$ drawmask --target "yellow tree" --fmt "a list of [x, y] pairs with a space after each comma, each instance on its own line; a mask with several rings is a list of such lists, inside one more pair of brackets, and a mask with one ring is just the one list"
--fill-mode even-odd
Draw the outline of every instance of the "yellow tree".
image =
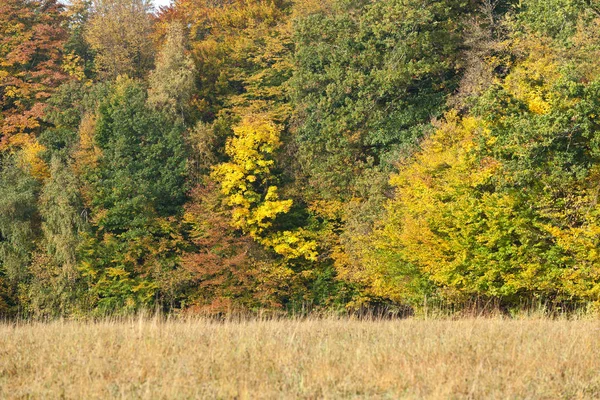
[[93, 0], [93, 13], [86, 27], [85, 38], [95, 53], [95, 66], [102, 76], [113, 79], [120, 75], [127, 75], [131, 77], [143, 77], [152, 65], [154, 52], [153, 44], [151, 39], [152, 29], [152, 22], [150, 12], [153, 3], [149, 0]]
[[165, 42], [157, 57], [156, 68], [149, 75], [149, 92], [148, 103], [152, 106], [163, 111], [172, 116], [180, 115], [183, 120], [185, 114], [195, 90], [195, 65], [186, 50], [186, 41], [184, 28], [180, 22], [172, 22], [168, 28]]
[[226, 151], [231, 161], [219, 165], [214, 169], [213, 176], [221, 182], [221, 193], [226, 196], [226, 204], [232, 208], [232, 225], [287, 259], [303, 258], [312, 261], [317, 259], [316, 243], [305, 238], [305, 231], [299, 228], [294, 230], [282, 230], [272, 229], [277, 218], [288, 213], [294, 202], [290, 199], [280, 199], [272, 170], [275, 166], [275, 153], [282, 145], [280, 138], [281, 128], [263, 115], [251, 115], [245, 117], [242, 122], [233, 128], [234, 136], [227, 142]]
[[288, 118], [290, 111], [284, 85], [291, 75], [293, 46], [291, 38], [291, 2], [278, 0], [243, 0], [223, 1], [201, 0], [180, 0], [176, 3], [176, 14], [189, 28], [191, 50], [199, 73], [199, 101], [196, 105], [207, 122], [218, 116], [220, 111], [224, 109], [239, 115], [250, 113], [269, 113], [276, 122], [283, 122]]

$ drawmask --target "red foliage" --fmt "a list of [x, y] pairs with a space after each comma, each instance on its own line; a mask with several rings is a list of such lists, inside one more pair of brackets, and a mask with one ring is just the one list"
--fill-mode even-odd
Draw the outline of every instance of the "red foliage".
[[258, 247], [250, 237], [239, 235], [230, 225], [230, 217], [220, 206], [221, 201], [215, 183], [207, 186], [200, 186], [193, 191], [191, 200], [186, 207], [186, 221], [189, 225], [190, 236], [195, 248], [183, 257], [183, 266], [193, 273], [198, 284], [198, 291], [192, 310], [200, 312], [221, 312], [245, 309], [257, 305], [260, 301], [255, 289], [259, 271], [256, 267]]
[[44, 102], [61, 83], [68, 79], [68, 75], [61, 68], [63, 46], [67, 38], [63, 6], [55, 0], [1, 0], [0, 6], [0, 149], [6, 148], [10, 143], [12, 137], [19, 134], [34, 134], [38, 132], [44, 113]]

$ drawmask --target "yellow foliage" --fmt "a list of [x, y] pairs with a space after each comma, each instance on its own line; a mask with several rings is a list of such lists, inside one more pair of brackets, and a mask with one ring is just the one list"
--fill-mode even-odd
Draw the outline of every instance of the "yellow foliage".
[[244, 90], [237, 94], [228, 94], [225, 106], [237, 115], [260, 114], [268, 114], [271, 119], [282, 122], [288, 119], [292, 111], [288, 102], [281, 100], [286, 98], [286, 87], [280, 83], [293, 68], [291, 55], [292, 41], [292, 21], [289, 15], [291, 3], [267, 1], [236, 1], [215, 3], [207, 0], [179, 0], [178, 9], [189, 20], [192, 53], [199, 62], [199, 73], [206, 81], [205, 91], [229, 92], [230, 81], [235, 81], [243, 84]]
[[276, 186], [268, 185], [264, 194], [260, 192], [271, 178], [270, 168], [275, 164], [271, 156], [281, 145], [279, 138], [280, 128], [263, 116], [248, 116], [238, 125], [233, 128], [235, 136], [228, 141], [226, 147], [226, 152], [230, 157], [231, 161], [217, 166], [212, 174], [220, 179], [222, 193], [227, 196], [227, 204], [233, 208], [233, 226], [253, 236], [257, 236], [270, 227], [277, 215], [288, 212], [292, 204], [291, 200], [279, 200]]
[[288, 231], [278, 232], [263, 239], [262, 243], [272, 248], [278, 254], [283, 256], [288, 259], [300, 258], [303, 257], [310, 261], [316, 261], [318, 256], [316, 242], [306, 240], [307, 232], [301, 229], [294, 231]]
[[93, 114], [85, 114], [82, 119], [79, 130], [79, 144], [74, 157], [76, 161], [75, 168], [78, 173], [82, 173], [85, 169], [94, 167], [100, 154], [100, 150], [94, 143], [94, 135], [97, 121], [97, 117]]
[[303, 257], [309, 260], [316, 260], [316, 243], [305, 239], [304, 230], [277, 232], [268, 232], [278, 216], [288, 213], [294, 203], [291, 199], [283, 200], [279, 198], [278, 189], [273, 183], [274, 179], [271, 170], [275, 163], [273, 155], [281, 146], [280, 136], [281, 128], [264, 115], [249, 115], [233, 128], [234, 136], [226, 143], [226, 152], [231, 161], [219, 165], [214, 168], [212, 176], [220, 182], [222, 194], [226, 196], [226, 204], [232, 208], [232, 226], [248, 234], [260, 243], [272, 249], [278, 254], [288, 259]]
[[85, 75], [82, 58], [76, 54], [72, 52], [64, 55], [63, 58], [62, 68], [68, 75], [80, 81], [85, 79]]
[[94, 62], [96, 70], [108, 78], [113, 79], [120, 75], [125, 75], [139, 77], [152, 65], [153, 51], [153, 44], [150, 38], [152, 30], [152, 19], [149, 12], [151, 7], [150, 3], [145, 1], [94, 0], [93, 3], [95, 11], [87, 23], [84, 35], [87, 42], [95, 54]]
[[316, 215], [332, 220], [341, 218], [343, 214], [344, 208], [344, 202], [337, 200], [315, 200], [309, 204], [309, 210]]
[[[430, 137], [423, 142], [421, 151], [415, 154], [413, 160], [391, 177], [390, 182], [396, 189], [396, 197], [387, 204], [387, 220], [383, 221], [376, 227], [370, 250], [363, 255], [364, 270], [361, 278], [368, 280], [372, 291], [377, 295], [396, 300], [401, 300], [414, 293], [415, 282], [424, 276], [447, 287], [449, 297], [456, 297], [456, 293], [451, 293], [452, 287], [461, 285], [453, 271], [460, 266], [466, 254], [461, 255], [461, 231], [453, 228], [462, 219], [476, 218], [477, 207], [483, 204], [473, 204], [473, 198], [464, 195], [485, 182], [492, 176], [498, 165], [495, 161], [487, 159], [477, 159], [472, 152], [475, 138], [487, 138], [490, 134], [481, 120], [470, 117], [461, 120], [454, 111], [447, 115], [445, 123]], [[503, 199], [482, 199], [481, 203], [495, 204]], [[416, 268], [417, 272], [410, 272]]]
[[597, 203], [598, 189], [596, 188], [598, 177], [598, 169], [588, 177], [592, 187], [588, 194], [581, 199], [582, 203], [591, 204], [583, 217], [584, 222], [575, 226], [566, 226], [562, 227], [548, 224], [541, 227], [553, 237], [566, 256], [564, 261], [570, 261], [574, 267], [565, 270], [561, 280], [568, 293], [597, 301], [600, 301], [600, 250], [600, 207]]
[[37, 179], [47, 179], [50, 175], [48, 165], [40, 158], [41, 154], [46, 148], [36, 140], [32, 139], [23, 145], [21, 154], [22, 160], [33, 177]]
[[504, 80], [502, 85], [506, 91], [527, 104], [530, 111], [536, 114], [545, 114], [550, 111], [553, 103], [552, 87], [560, 77], [559, 68], [559, 56], [547, 41], [541, 38], [532, 38], [534, 39], [523, 41], [515, 41], [515, 45], [518, 50], [527, 54], [527, 58], [518, 63]]

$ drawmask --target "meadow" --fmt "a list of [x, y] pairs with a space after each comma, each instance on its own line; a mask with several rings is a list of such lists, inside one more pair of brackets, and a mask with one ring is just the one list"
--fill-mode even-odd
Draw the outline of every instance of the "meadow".
[[0, 325], [0, 398], [62, 398], [97, 399], [103, 398], [178, 399], [195, 398], [236, 399], [337, 398], [518, 399], [600, 398], [600, 321], [533, 318], [511, 319], [497, 318], [365, 320], [341, 318], [231, 320], [138, 318], [92, 322], [61, 321], [46, 323], [5, 323]]

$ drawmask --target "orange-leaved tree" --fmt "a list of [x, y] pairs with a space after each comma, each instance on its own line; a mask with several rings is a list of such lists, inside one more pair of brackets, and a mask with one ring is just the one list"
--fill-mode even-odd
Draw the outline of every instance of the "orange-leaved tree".
[[55, 0], [38, 0], [34, 1], [12, 0], [3, 0], [0, 4], [0, 151], [12, 145], [18, 146], [31, 142], [31, 136], [39, 133], [42, 128], [42, 120], [44, 116], [45, 101], [60, 84], [68, 79], [68, 74], [62, 69], [63, 47], [67, 38], [67, 32], [64, 25], [66, 17], [63, 12], [63, 7]]

